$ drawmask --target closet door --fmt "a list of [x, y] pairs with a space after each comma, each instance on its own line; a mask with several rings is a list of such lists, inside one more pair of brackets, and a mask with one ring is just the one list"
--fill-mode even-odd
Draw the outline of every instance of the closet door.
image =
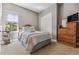
[[49, 13], [47, 14], [42, 17], [41, 18], [40, 23], [40, 27], [41, 31], [48, 32], [52, 35], [52, 15], [53, 14]]

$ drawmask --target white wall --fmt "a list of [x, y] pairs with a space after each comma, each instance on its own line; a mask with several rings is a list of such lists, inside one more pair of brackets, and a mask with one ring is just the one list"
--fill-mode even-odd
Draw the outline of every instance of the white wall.
[[[2, 15], [2, 3], [0, 3], [0, 24], [1, 26]], [[1, 52], [1, 45], [2, 37], [2, 33], [1, 31], [0, 34], [0, 54]], [[0, 31], [3, 29], [1, 28], [0, 26]]]
[[78, 8], [77, 10], [78, 6], [77, 8], [77, 3], [64, 3], [63, 6], [64, 6], [63, 9], [63, 18], [67, 18], [67, 16], [71, 15], [78, 12]]
[[1, 26], [2, 14], [2, 3], [0, 3], [0, 24]]
[[52, 15], [52, 32], [53, 38], [56, 38], [57, 32], [57, 4], [55, 4], [53, 5], [39, 13], [39, 30], [40, 28], [40, 21], [41, 17], [45, 16], [46, 14], [51, 13]]
[[6, 14], [10, 13], [14, 13], [18, 15], [19, 15], [19, 26], [21, 27], [25, 25], [25, 24], [29, 24], [34, 25], [37, 29], [38, 27], [37, 26], [37, 22], [38, 14], [34, 12], [27, 9], [25, 9], [16, 5], [8, 3], [3, 3], [3, 17], [2, 17], [4, 21], [3, 20], [4, 23], [8, 21], [6, 21], [7, 17], [6, 19]]
[[61, 24], [62, 19], [66, 19], [68, 16], [73, 14], [79, 12], [79, 3], [63, 3], [61, 6], [59, 14], [58, 18], [59, 17], [61, 17], [57, 19], [61, 21], [58, 22]]

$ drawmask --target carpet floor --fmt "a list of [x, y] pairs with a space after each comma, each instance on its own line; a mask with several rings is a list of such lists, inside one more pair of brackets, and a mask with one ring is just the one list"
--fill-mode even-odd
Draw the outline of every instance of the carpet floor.
[[[51, 44], [44, 47], [35, 52], [32, 53], [32, 55], [79, 55], [79, 48], [76, 48], [65, 45], [60, 43], [58, 43], [54, 42], [56, 43], [52, 42]], [[27, 52], [29, 51], [25, 51], [27, 50], [20, 45], [18, 43], [17, 45], [11, 44], [7, 46], [5, 45], [6, 46], [2, 46], [2, 49], [0, 54], [3, 55], [31, 55]]]
[[21, 43], [17, 42], [16, 42], [6, 45], [1, 46], [1, 53], [0, 54], [3, 55], [29, 55], [30, 53], [23, 47]]
[[31, 54], [34, 55], [79, 55], [79, 48], [76, 48], [72, 47], [59, 43], [51, 43], [51, 45], [49, 45]]

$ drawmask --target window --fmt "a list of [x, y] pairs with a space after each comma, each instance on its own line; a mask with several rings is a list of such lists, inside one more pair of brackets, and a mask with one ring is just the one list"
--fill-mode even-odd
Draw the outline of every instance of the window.
[[7, 14], [7, 23], [5, 27], [5, 31], [9, 31], [18, 30], [18, 15], [14, 14], [10, 13], [12, 14]]
[[14, 14], [8, 14], [7, 18], [8, 16], [8, 19], [6, 19], [10, 22], [13, 22], [18, 23], [18, 15]]

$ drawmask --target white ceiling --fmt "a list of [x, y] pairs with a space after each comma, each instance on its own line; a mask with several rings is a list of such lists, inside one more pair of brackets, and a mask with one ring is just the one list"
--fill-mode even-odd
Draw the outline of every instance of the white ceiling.
[[13, 3], [19, 6], [23, 7], [30, 10], [34, 11], [38, 13], [43, 10], [49, 7], [55, 3]]

